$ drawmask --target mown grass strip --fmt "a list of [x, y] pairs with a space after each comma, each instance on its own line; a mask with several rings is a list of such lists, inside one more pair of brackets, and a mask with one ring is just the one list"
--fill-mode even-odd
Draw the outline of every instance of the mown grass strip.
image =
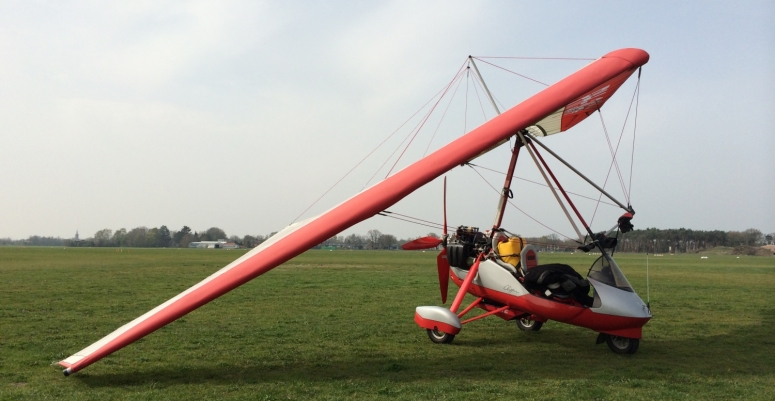
[[[639, 352], [630, 358], [614, 355], [604, 345], [594, 346], [595, 332], [550, 321], [539, 333], [521, 333], [513, 323], [491, 318], [469, 324], [449, 347], [432, 344], [411, 319], [416, 305], [439, 305], [434, 252], [310, 251], [67, 379], [53, 364], [173, 296], [239, 256], [240, 251], [153, 249], [0, 248], [0, 399], [68, 399], [72, 400], [137, 399], [516, 399], [775, 399], [775, 258], [683, 255], [650, 258], [652, 320], [646, 327]], [[645, 256], [621, 254], [617, 258], [637, 291], [645, 299]], [[594, 256], [541, 253], [541, 261], [568, 263], [585, 273]]]

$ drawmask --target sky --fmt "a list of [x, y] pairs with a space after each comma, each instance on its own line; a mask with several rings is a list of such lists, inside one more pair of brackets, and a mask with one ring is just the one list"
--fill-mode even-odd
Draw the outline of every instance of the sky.
[[[0, 1], [0, 237], [25, 238], [31, 235], [72, 237], [77, 229], [83, 239], [102, 229], [167, 226], [174, 231], [186, 225], [196, 231], [218, 226], [230, 235], [264, 235], [327, 210], [384, 177], [396, 156], [418, 118], [392, 134], [451, 80], [468, 56], [598, 58], [618, 48], [642, 48], [652, 56], [643, 69], [637, 100], [637, 128], [628, 109], [637, 82], [633, 76], [601, 111], [568, 132], [546, 138], [544, 142], [616, 197], [630, 199], [636, 212], [635, 227], [775, 231], [775, 3], [768, 1], [708, 2], [636, 2], [602, 1], [567, 2], [487, 1], [277, 2], [243, 1], [54, 2]], [[467, 77], [450, 100], [442, 99], [433, 119], [448, 107], [444, 120], [429, 119], [396, 166], [398, 170], [493, 117], [493, 110]], [[447, 173], [449, 224], [489, 227], [494, 213], [503, 176], [488, 170], [459, 167]], [[522, 211], [509, 206], [503, 226], [516, 233], [539, 236], [554, 232], [573, 238], [573, 230], [546, 188], [516, 180], [513, 201]], [[546, 87], [477, 61], [488, 88], [503, 106], [511, 107]], [[590, 63], [585, 60], [482, 59], [550, 84]], [[435, 222], [442, 221], [442, 183], [438, 178], [392, 207], [392, 211]], [[439, 230], [378, 216], [342, 232], [364, 234], [372, 228], [406, 239]], [[579, 197], [578, 206], [597, 232], [611, 227], [622, 210]], [[503, 173], [507, 168], [510, 152], [507, 144], [472, 162]], [[549, 162], [567, 189], [597, 199], [597, 193], [555, 162]], [[615, 145], [621, 133], [623, 146], [617, 155], [625, 191], [616, 176], [605, 179], [611, 160], [603, 123]], [[515, 175], [523, 179], [542, 180], [529, 158], [521, 155]], [[308, 210], [315, 201], [374, 149], [374, 153]]]

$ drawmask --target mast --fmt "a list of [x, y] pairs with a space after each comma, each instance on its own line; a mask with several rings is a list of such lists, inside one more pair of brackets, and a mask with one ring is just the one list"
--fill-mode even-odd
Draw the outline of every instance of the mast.
[[[520, 148], [523, 144], [521, 140], [517, 140], [513, 149], [512, 150], [512, 155], [499, 201], [491, 232], [491, 236], [494, 235], [496, 229], [500, 228], [501, 226], [506, 206], [508, 199], [513, 198], [513, 193], [510, 188], [516, 163], [518, 158]], [[469, 56], [469, 60], [492, 105], [498, 115], [502, 114], [501, 113], [475, 62], [472, 56]]]
[[520, 149], [523, 145], [522, 140], [517, 140], [513, 149], [512, 155], [502, 191], [499, 200], [498, 207], [493, 224], [491, 235], [494, 235], [495, 230], [501, 227], [502, 222], [506, 206], [508, 199], [513, 198], [513, 193], [510, 188], [516, 163]]
[[488, 96], [489, 99], [497, 114], [500, 115], [501, 113], [495, 102], [493, 97], [482, 77], [479, 71], [477, 66], [474, 61], [473, 57], [469, 55], [469, 61], [473, 66], [476, 73], [479, 79], [482, 84], [485, 91]]

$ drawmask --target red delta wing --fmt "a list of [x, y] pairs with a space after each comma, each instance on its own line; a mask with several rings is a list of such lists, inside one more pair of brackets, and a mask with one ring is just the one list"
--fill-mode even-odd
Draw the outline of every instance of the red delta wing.
[[[638, 49], [621, 49], [608, 54], [431, 154], [320, 215], [288, 227], [251, 251], [182, 293], [116, 330], [100, 340], [60, 362], [64, 366], [66, 375], [78, 371], [243, 284], [283, 263], [351, 226], [375, 215], [446, 172], [504, 141], [513, 135], [587, 95], [618, 77], [628, 76], [648, 61], [648, 53]], [[607, 98], [616, 88], [612, 85], [602, 96]], [[588, 111], [583, 107], [579, 112]]]

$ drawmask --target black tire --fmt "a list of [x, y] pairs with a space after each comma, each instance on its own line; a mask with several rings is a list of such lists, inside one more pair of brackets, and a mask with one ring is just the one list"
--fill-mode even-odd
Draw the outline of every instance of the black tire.
[[528, 316], [524, 316], [526, 317], [517, 318], [516, 323], [519, 329], [523, 331], [537, 331], [541, 329], [543, 322], [534, 321]]
[[621, 354], [634, 354], [638, 350], [639, 344], [639, 339], [634, 339], [610, 335], [606, 335], [606, 342], [608, 346], [614, 353]]
[[455, 335], [442, 332], [436, 329], [426, 329], [429, 339], [433, 342], [439, 344], [447, 344], [451, 343], [454, 339]]

